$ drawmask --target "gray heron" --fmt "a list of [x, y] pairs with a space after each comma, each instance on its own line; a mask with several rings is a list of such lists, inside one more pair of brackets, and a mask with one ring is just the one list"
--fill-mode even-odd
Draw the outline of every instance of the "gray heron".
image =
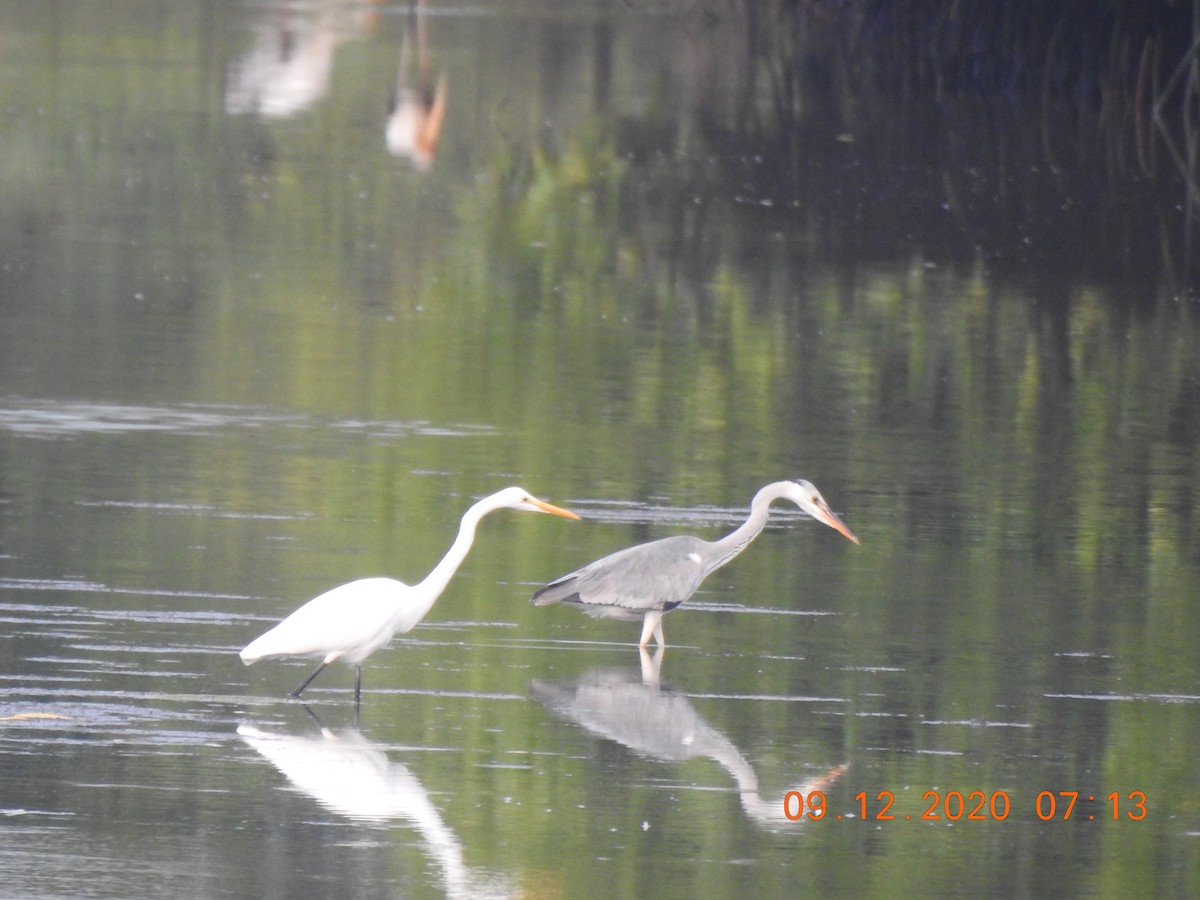
[[564, 602], [595, 618], [609, 618], [629, 621], [644, 620], [639, 646], [644, 648], [652, 638], [665, 647], [661, 618], [693, 595], [707, 576], [739, 555], [767, 524], [770, 503], [779, 499], [790, 500], [819, 522], [829, 526], [857, 544], [859, 539], [848, 529], [810, 482], [802, 480], [774, 482], [761, 488], [752, 499], [748, 520], [730, 534], [713, 542], [690, 536], [673, 536], [617, 551], [555, 580], [533, 594], [532, 601], [537, 607]]
[[241, 659], [247, 666], [261, 659], [292, 656], [321, 658], [320, 666], [290, 695], [294, 700], [328, 664], [340, 660], [355, 669], [355, 703], [359, 703], [362, 663], [370, 654], [390, 641], [395, 634], [409, 631], [429, 612], [472, 547], [478, 522], [487, 514], [502, 509], [548, 513], [575, 520], [578, 515], [538, 499], [519, 487], [509, 487], [472, 504], [462, 517], [457, 537], [441, 561], [422, 581], [412, 586], [387, 577], [371, 577], [345, 583], [313, 598], [240, 651]]

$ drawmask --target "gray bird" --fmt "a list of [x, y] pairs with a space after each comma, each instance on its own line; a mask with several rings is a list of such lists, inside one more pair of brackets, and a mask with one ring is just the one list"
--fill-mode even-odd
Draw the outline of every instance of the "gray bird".
[[767, 522], [770, 504], [777, 499], [789, 499], [815, 519], [835, 529], [857, 545], [858, 539], [830, 508], [817, 489], [806, 480], [774, 482], [760, 489], [754, 496], [747, 521], [724, 538], [709, 542], [693, 536], [673, 536], [620, 550], [549, 583], [534, 594], [531, 601], [538, 606], [566, 602], [592, 617], [644, 622], [639, 646], [646, 647], [652, 636], [660, 646], [665, 646], [661, 617], [690, 598], [709, 574], [732, 560], [756, 538]]

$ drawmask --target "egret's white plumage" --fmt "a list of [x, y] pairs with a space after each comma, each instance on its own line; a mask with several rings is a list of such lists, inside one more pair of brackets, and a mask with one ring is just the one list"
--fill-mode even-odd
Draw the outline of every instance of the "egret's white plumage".
[[661, 621], [663, 615], [691, 597], [708, 575], [733, 559], [755, 539], [767, 523], [770, 504], [777, 499], [791, 500], [816, 520], [838, 531], [856, 544], [858, 539], [842, 522], [811, 483], [801, 480], [770, 483], [755, 493], [746, 522], [724, 538], [710, 542], [691, 536], [674, 536], [620, 550], [549, 583], [533, 595], [532, 602], [539, 606], [562, 602], [571, 605], [593, 617], [644, 621], [639, 646], [646, 647], [652, 636], [660, 646], [665, 645]]
[[239, 655], [247, 666], [261, 659], [289, 656], [320, 657], [319, 668], [292, 693], [296, 698], [328, 663], [341, 661], [355, 667], [355, 698], [359, 699], [362, 661], [397, 634], [409, 631], [428, 613], [466, 556], [472, 544], [479, 521], [488, 513], [501, 509], [543, 512], [577, 520], [579, 516], [534, 497], [520, 487], [510, 487], [482, 499], [464, 513], [457, 536], [444, 558], [421, 582], [411, 586], [394, 579], [383, 577], [364, 578], [341, 585], [315, 597], [244, 648]]
[[420, 586], [410, 586], [398, 580], [384, 577], [373, 577], [356, 580], [331, 589], [307, 602], [273, 628], [253, 641], [239, 653], [246, 665], [265, 658], [285, 656], [320, 656], [325, 664], [339, 660], [357, 666], [395, 634], [409, 631], [428, 611], [437, 596], [425, 596], [426, 603], [421, 603], [416, 594]]

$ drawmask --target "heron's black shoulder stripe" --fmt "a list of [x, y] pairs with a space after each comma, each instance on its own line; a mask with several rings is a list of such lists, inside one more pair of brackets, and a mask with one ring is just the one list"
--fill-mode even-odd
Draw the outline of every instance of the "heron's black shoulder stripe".
[[563, 596], [554, 596], [543, 599], [544, 595], [555, 590], [561, 590], [563, 586], [560, 584], [550, 584], [536, 591], [531, 598], [531, 602], [535, 605], [547, 605], [560, 602], [564, 603], [581, 602], [580, 594], [576, 591]]

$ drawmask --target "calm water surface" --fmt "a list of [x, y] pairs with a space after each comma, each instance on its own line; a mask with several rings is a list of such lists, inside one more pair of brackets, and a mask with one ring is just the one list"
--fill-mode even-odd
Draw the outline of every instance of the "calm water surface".
[[[1200, 890], [1200, 807], [1194, 747], [1200, 736], [1200, 336], [1181, 261], [1190, 253], [1174, 180], [1097, 177], [1086, 115], [959, 104], [940, 126], [809, 79], [738, 4], [642, 10], [620, 4], [426, 5], [59, 2], [2, 9], [6, 159], [0, 190], [0, 890], [11, 897], [1195, 896]], [[316, 592], [366, 574], [419, 580], [450, 545], [460, 514], [477, 498], [512, 483], [581, 514], [581, 523], [501, 512], [483, 522], [471, 555], [425, 623], [369, 660], [357, 717], [350, 670], [331, 666], [296, 704], [283, 698], [311, 669], [302, 659], [241, 666], [236, 650]], [[536, 585], [619, 547], [674, 533], [717, 537], [739, 524], [757, 487], [786, 476], [812, 479], [862, 540], [859, 547], [783, 507], [754, 545], [665, 621], [666, 652], [638, 653], [638, 627], [528, 604]], [[820, 116], [781, 105], [768, 71], [796, 77]], [[802, 26], [813, 54], [823, 19]]]

